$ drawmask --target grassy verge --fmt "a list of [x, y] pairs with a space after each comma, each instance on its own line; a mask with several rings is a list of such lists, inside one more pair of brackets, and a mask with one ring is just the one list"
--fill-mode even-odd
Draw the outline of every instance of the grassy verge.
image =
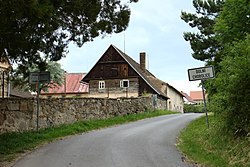
[[205, 122], [205, 117], [196, 120], [189, 125], [180, 135], [179, 140], [178, 146], [181, 151], [187, 156], [188, 160], [192, 162], [196, 162], [204, 166], [215, 167], [250, 167], [250, 138], [236, 139], [229, 136], [224, 135], [224, 133], [220, 131], [220, 128], [218, 128], [218, 122], [212, 114], [209, 118], [210, 124], [210, 128], [207, 128]]
[[139, 120], [143, 119], [162, 115], [173, 114], [174, 112], [160, 110], [153, 112], [148, 112], [137, 114], [133, 114], [122, 116], [107, 119], [103, 120], [90, 120], [78, 122], [70, 125], [62, 125], [58, 127], [41, 130], [38, 133], [34, 132], [12, 133], [8, 133], [0, 135], [0, 166], [15, 159], [21, 154], [33, 149], [40, 145], [45, 143], [50, 142], [56, 139], [67, 136], [81, 133], [93, 130], [111, 126]]

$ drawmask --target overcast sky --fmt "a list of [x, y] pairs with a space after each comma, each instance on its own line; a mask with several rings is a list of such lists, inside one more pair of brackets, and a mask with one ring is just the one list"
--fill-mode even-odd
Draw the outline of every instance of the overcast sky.
[[64, 58], [60, 61], [63, 69], [67, 71], [68, 73], [83, 72], [87, 73], [104, 53], [112, 43], [114, 45], [138, 62], [139, 62], [139, 52], [146, 52], [149, 71], [155, 75], [158, 78], [166, 82], [175, 87], [178, 91], [183, 91], [189, 94], [189, 90], [202, 90], [198, 87], [199, 81], [189, 83], [187, 69], [204, 66], [204, 62], [193, 59], [191, 55], [192, 51], [188, 42], [185, 41], [183, 37], [183, 32], [188, 31], [193, 31], [184, 21], [180, 19], [181, 11], [194, 12], [194, 9], [192, 5], [192, 0], [156, 0], [152, 1], [148, 0], [139, 0], [139, 2], [130, 5], [131, 15], [129, 26], [126, 31], [118, 34], [113, 34], [104, 38], [97, 38], [92, 42], [85, 43], [81, 49], [72, 44], [69, 48], [69, 52], [66, 58]]

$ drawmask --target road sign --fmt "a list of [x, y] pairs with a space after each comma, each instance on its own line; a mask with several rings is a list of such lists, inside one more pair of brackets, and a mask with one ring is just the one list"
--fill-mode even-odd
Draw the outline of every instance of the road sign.
[[29, 83], [31, 84], [35, 84], [39, 85], [37, 87], [37, 133], [39, 129], [39, 110], [40, 102], [39, 98], [40, 92], [40, 83], [49, 83], [50, 81], [50, 72], [31, 72], [29, 76]]
[[50, 81], [50, 72], [31, 72], [29, 76], [29, 82], [30, 84], [34, 84], [38, 83], [39, 80], [39, 83], [49, 83]]
[[215, 77], [214, 68], [213, 66], [206, 66], [208, 67], [203, 67], [191, 69], [188, 69], [189, 81], [192, 81], [201, 80], [202, 89], [204, 104], [204, 108], [206, 115], [206, 121], [207, 127], [209, 127], [208, 114], [207, 115], [206, 104], [205, 94], [204, 85], [204, 80], [208, 79], [213, 78]]
[[214, 67], [212, 66], [208, 66], [206, 67], [202, 67], [198, 68], [188, 69], [189, 82], [190, 81], [201, 80], [205, 80], [210, 78], [214, 78], [215, 76], [214, 71]]

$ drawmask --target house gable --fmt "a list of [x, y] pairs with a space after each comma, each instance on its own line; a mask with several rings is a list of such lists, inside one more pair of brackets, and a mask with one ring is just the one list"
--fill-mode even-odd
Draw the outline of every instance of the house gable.
[[5, 70], [3, 71], [7, 71], [11, 69], [11, 65], [6, 52], [5, 49], [0, 55], [0, 69]]
[[122, 79], [134, 77], [138, 77], [139, 76], [131, 67], [127, 62], [113, 46], [111, 45], [97, 62], [89, 72], [82, 80], [84, 82], [88, 82], [91, 80], [114, 79]]
[[[130, 57], [114, 46], [110, 44], [110, 46], [107, 50], [97, 62], [90, 71], [82, 80], [84, 82], [90, 82], [90, 80], [99, 80], [116, 79], [137, 78], [138, 80], [139, 88], [137, 88], [138, 94], [141, 95], [145, 92], [147, 93], [156, 94], [166, 99], [168, 99], [167, 94], [154, 84], [154, 81], [157, 80], [153, 74], [152, 74], [147, 70], [143, 70], [141, 69], [139, 64], [136, 62]], [[97, 87], [97, 82], [92, 83], [91, 85], [90, 83], [90, 89], [93, 84]], [[118, 82], [117, 80], [114, 82]], [[111, 84], [110, 82], [109, 85]]]

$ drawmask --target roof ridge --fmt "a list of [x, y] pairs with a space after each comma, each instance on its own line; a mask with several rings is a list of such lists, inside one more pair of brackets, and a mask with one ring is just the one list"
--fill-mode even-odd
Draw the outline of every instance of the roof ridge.
[[86, 74], [84, 71], [83, 73], [79, 72], [75, 73], [71, 72], [68, 73], [67, 71], [66, 74]]
[[169, 98], [166, 94], [166, 93], [161, 90], [161, 88], [158, 88], [155, 84], [149, 77], [153, 77], [154, 79], [159, 81], [162, 82], [162, 81], [155, 77], [152, 73], [147, 70], [144, 72], [141, 70], [140, 65], [139, 63], [138, 63], [133, 59], [125, 53], [124, 53], [119, 49], [113, 45], [110, 46], [113, 46], [119, 53], [130, 65], [143, 79], [149, 86], [157, 92], [157, 94], [161, 95], [162, 96]]

